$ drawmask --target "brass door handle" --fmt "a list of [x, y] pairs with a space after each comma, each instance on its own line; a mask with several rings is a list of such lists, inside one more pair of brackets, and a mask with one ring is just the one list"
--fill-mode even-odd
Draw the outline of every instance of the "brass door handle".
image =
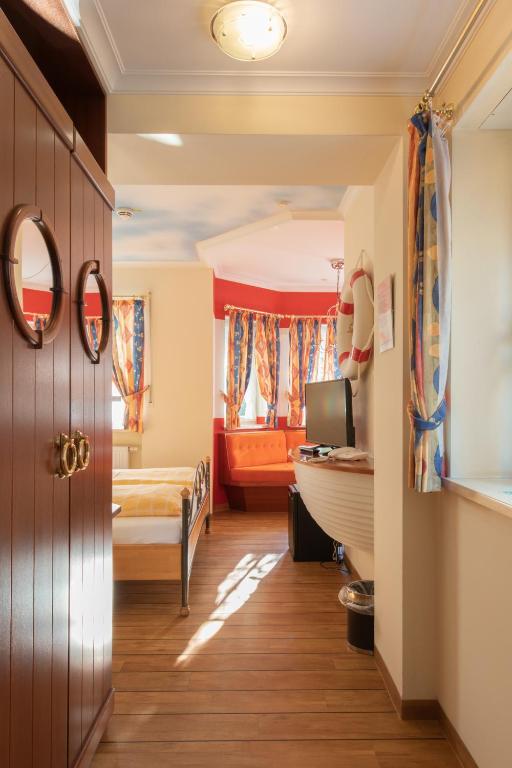
[[78, 453], [77, 448], [74, 442], [69, 436], [61, 432], [55, 440], [55, 444], [58, 450], [59, 466], [56, 474], [59, 478], [64, 479], [72, 476], [77, 467]]
[[90, 462], [91, 449], [88, 436], [83, 434], [80, 430], [76, 430], [73, 434], [73, 440], [77, 453], [77, 471], [84, 470], [88, 467]]

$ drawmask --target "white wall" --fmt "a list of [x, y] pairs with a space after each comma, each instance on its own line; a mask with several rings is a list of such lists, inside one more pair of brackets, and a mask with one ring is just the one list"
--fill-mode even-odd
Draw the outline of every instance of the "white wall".
[[512, 472], [512, 334], [512, 131], [481, 131], [467, 133], [454, 131], [453, 139], [453, 300], [451, 378], [450, 448], [450, 477], [506, 476]]
[[151, 292], [151, 338], [152, 404], [146, 405], [144, 432], [142, 436], [142, 466], [195, 465], [203, 456], [212, 455], [213, 397], [213, 294], [212, 271], [202, 265], [175, 264], [168, 263], [155, 265], [129, 266], [113, 264], [113, 294], [128, 295]]

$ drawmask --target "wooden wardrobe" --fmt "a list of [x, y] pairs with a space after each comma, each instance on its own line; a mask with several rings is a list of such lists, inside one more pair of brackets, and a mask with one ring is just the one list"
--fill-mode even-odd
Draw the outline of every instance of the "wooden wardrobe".
[[[112, 708], [111, 657], [111, 613], [112, 589], [111, 529], [111, 357], [108, 345], [97, 364], [90, 361], [80, 338], [77, 287], [83, 262], [97, 259], [108, 288], [111, 281], [111, 219], [114, 195], [101, 166], [77, 131], [77, 126], [37, 67], [32, 55], [4, 13], [0, 11], [0, 242], [4, 243], [6, 226], [15, 207], [22, 205], [40, 208], [55, 233], [63, 274], [63, 315], [55, 339], [38, 349], [28, 343], [15, 324], [7, 297], [5, 270], [1, 273], [0, 302], [0, 767], [5, 768], [88, 766]], [[60, 434], [71, 435], [77, 429], [89, 436], [91, 452], [89, 467], [66, 478], [56, 477], [58, 453], [54, 439]], [[27, 37], [31, 44], [38, 35], [30, 28]], [[69, 66], [72, 80], [72, 61], [63, 60], [60, 68]]]

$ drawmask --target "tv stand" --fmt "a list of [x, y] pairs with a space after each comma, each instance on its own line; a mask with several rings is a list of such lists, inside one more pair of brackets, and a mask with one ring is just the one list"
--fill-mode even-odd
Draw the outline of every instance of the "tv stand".
[[373, 508], [374, 504], [373, 481], [374, 470], [372, 462], [368, 460], [352, 461], [322, 461], [318, 462], [310, 461], [296, 449], [290, 453], [294, 466], [297, 486], [308, 511], [321, 528], [333, 539], [355, 549], [373, 552]]

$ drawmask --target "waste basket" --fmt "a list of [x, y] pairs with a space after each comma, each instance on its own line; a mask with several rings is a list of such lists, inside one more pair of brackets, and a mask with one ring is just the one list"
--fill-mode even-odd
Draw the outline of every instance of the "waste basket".
[[374, 650], [374, 582], [370, 580], [358, 580], [343, 586], [339, 594], [340, 602], [347, 608], [347, 642], [350, 648], [358, 652], [372, 655]]

